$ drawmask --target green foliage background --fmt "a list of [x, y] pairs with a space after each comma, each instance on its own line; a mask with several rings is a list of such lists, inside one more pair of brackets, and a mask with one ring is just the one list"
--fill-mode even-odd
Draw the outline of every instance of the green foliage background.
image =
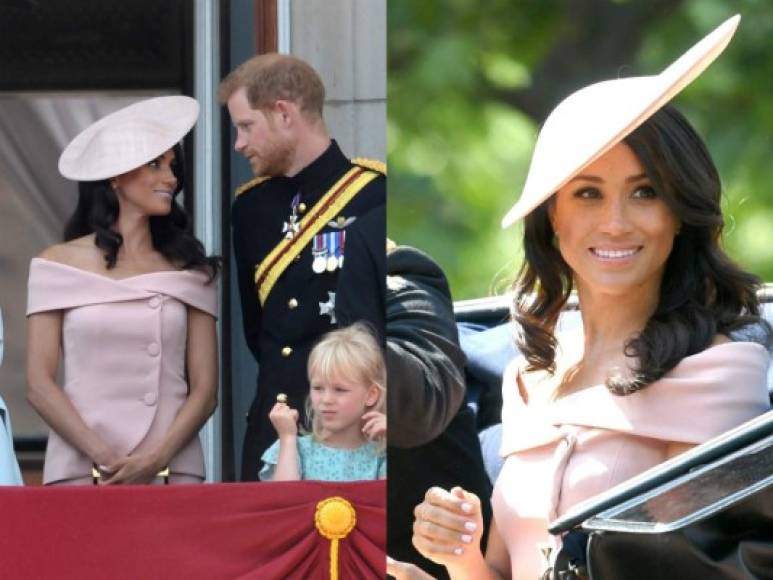
[[[449, 276], [455, 299], [479, 297], [506, 290], [521, 260], [519, 227], [501, 231], [499, 221], [521, 193], [539, 121], [519, 97], [531, 92], [532, 102], [548, 110], [571, 91], [595, 81], [619, 75], [656, 74], [727, 17], [739, 11], [742, 15], [741, 25], [726, 52], [674, 101], [704, 137], [720, 170], [724, 186], [725, 244], [730, 254], [746, 268], [773, 282], [773, 56], [773, 2], [766, 0], [672, 0], [666, 1], [544, 0], [388, 0], [388, 90], [389, 236], [399, 243], [413, 245], [433, 255]], [[555, 52], [562, 41], [583, 35], [582, 50]], [[557, 62], [571, 72], [544, 79], [545, 62]]]

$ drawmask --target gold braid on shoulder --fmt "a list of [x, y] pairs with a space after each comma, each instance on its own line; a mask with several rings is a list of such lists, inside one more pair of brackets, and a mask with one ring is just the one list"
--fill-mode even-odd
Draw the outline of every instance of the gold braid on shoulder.
[[372, 170], [381, 174], [386, 175], [387, 173], [387, 167], [385, 163], [381, 161], [367, 158], [358, 157], [351, 159], [352, 163], [361, 167]]
[[234, 196], [235, 198], [252, 188], [272, 178], [269, 176], [260, 176], [254, 178], [251, 180], [242, 184], [236, 188]]

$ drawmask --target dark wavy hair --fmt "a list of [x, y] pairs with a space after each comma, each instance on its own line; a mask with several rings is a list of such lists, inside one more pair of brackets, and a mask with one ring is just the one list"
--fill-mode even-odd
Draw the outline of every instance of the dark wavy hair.
[[[682, 224], [665, 266], [656, 310], [641, 331], [625, 343], [624, 354], [635, 360], [633, 377], [609, 377], [606, 384], [614, 394], [627, 395], [646, 387], [674, 368], [682, 359], [706, 349], [718, 333], [727, 335], [749, 325], [757, 326], [762, 344], [770, 348], [772, 327], [761, 317], [756, 291], [761, 286], [759, 278], [739, 268], [719, 246], [724, 222], [721, 210], [721, 185], [717, 170], [703, 142], [683, 115], [667, 104], [624, 140], [638, 158], [658, 195], [666, 202]], [[554, 332], [559, 315], [573, 288], [573, 273], [555, 245], [549, 210], [554, 196], [526, 216], [524, 234], [525, 259], [514, 286], [516, 292], [514, 317], [520, 329], [515, 339], [528, 364], [527, 370], [544, 370], [554, 374], [557, 342]]]
[[[153, 247], [172, 263], [186, 269], [198, 269], [208, 274], [211, 282], [217, 275], [221, 266], [221, 259], [216, 256], [207, 256], [201, 242], [193, 235], [190, 220], [184, 209], [174, 201], [184, 185], [184, 161], [182, 147], [178, 144], [173, 147], [175, 159], [171, 166], [177, 181], [170, 213], [162, 216], [151, 216], [149, 220]], [[119, 216], [119, 204], [118, 199], [108, 180], [90, 182], [78, 182], [79, 197], [75, 211], [66, 224], [64, 231], [64, 240], [67, 241], [93, 233], [96, 234], [95, 245], [103, 251], [107, 269], [111, 269], [116, 265], [117, 253], [123, 241], [121, 234], [112, 228]]]

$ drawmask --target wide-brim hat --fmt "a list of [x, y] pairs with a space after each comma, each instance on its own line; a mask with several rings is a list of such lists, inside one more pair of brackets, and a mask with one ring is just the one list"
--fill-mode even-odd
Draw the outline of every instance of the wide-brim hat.
[[59, 171], [64, 177], [78, 181], [95, 181], [112, 178], [137, 168], [158, 157], [178, 143], [191, 129], [198, 118], [199, 106], [195, 99], [185, 96], [165, 96], [144, 100], [125, 107], [98, 120], [77, 135], [67, 146], [60, 156], [58, 165]]
[[618, 79], [599, 82], [576, 91], [562, 101], [550, 114], [540, 130], [521, 197], [502, 219], [502, 227], [506, 228], [532, 211], [567, 183], [582, 170], [630, 134], [703, 72], [727, 46], [739, 23], [741, 16], [735, 15], [723, 23], [686, 52], [659, 75]]

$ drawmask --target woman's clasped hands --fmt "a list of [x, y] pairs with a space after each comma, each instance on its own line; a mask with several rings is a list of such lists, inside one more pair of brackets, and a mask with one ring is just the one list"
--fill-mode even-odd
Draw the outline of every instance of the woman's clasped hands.
[[126, 484], [144, 484], [151, 483], [166, 466], [167, 462], [162, 460], [157, 453], [146, 452], [123, 456], [116, 456], [107, 461], [97, 463], [96, 467], [100, 474], [99, 484], [103, 485]]

